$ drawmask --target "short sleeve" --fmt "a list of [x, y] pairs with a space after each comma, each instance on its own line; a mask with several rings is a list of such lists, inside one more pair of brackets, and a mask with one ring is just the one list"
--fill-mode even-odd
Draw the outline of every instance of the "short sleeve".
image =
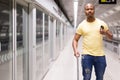
[[104, 30], [107, 31], [109, 29], [107, 24], [104, 22], [103, 21]]
[[82, 35], [83, 34], [82, 29], [82, 25], [81, 27], [80, 23], [76, 30], [76, 33]]

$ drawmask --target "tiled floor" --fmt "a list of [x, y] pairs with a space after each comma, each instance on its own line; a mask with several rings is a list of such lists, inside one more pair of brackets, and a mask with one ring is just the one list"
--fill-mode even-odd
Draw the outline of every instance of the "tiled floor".
[[[71, 46], [72, 38], [67, 44], [67, 45], [61, 53], [57, 60], [55, 61], [48, 72], [43, 80], [77, 80], [77, 64], [76, 59], [73, 55], [73, 53], [72, 44]], [[118, 60], [117, 56], [116, 58], [114, 54], [109, 51], [110, 50], [105, 49], [105, 50], [107, 54], [106, 53], [107, 64], [107, 68], [105, 73], [104, 80], [120, 80], [120, 60]], [[79, 64], [79, 80], [82, 80], [82, 76], [81, 65]], [[92, 77], [92, 79], [90, 80], [95, 80], [95, 75], [93, 70]], [[81, 53], [81, 46], [79, 46], [79, 49]], [[80, 60], [81, 56], [79, 59], [79, 63], [80, 63]], [[81, 44], [80, 42], [79, 44]]]

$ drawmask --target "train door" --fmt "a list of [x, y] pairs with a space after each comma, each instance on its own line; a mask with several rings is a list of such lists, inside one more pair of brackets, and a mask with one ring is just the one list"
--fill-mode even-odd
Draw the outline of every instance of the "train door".
[[50, 17], [49, 28], [49, 36], [50, 34], [49, 39], [50, 39], [49, 42], [50, 40], [49, 45], [50, 56], [50, 60], [51, 62], [54, 58], [54, 44], [53, 46], [54, 42], [54, 37], [53, 36], [54, 32], [53, 28], [54, 24], [54, 18], [52, 17]]
[[61, 23], [58, 19], [56, 22], [56, 57], [60, 56], [59, 55], [60, 49], [60, 31]]
[[17, 55], [16, 60], [16, 74], [17, 72], [16, 76], [17, 75], [16, 79], [19, 80], [28, 80], [28, 71], [29, 73], [28, 68], [29, 68], [28, 65], [28, 4], [21, 0], [22, 1], [17, 1], [16, 4], [16, 57]]
[[43, 18], [44, 16], [44, 22], [43, 27], [44, 25], [43, 29], [44, 27], [43, 35], [44, 33], [43, 40], [43, 58], [44, 56], [43, 61], [44, 64], [42, 65], [44, 66], [43, 69], [44, 72], [42, 73], [45, 74], [46, 73], [49, 67], [48, 64], [49, 66], [49, 54], [50, 56], [49, 49], [49, 33], [48, 35], [49, 31], [49, 15], [46, 13], [45, 12]]
[[43, 63], [44, 65], [43, 60], [43, 13], [39, 8], [37, 9], [36, 10], [36, 76], [37, 80], [41, 80], [43, 76], [43, 66], [44, 68]]

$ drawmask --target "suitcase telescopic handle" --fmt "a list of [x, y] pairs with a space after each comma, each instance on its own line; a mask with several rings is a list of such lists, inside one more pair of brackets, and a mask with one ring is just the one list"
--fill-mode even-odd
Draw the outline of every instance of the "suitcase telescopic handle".
[[80, 77], [79, 72], [79, 57], [76, 57], [77, 61], [77, 80], [79, 80], [79, 75]]

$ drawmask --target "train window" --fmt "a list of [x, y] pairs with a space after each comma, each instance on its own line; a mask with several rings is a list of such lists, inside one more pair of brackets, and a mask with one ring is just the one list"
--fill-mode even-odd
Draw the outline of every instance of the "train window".
[[23, 16], [22, 12], [23, 14], [22, 6], [18, 4], [17, 5], [17, 36], [16, 34], [17, 38], [17, 48], [19, 48], [23, 46]]
[[63, 38], [63, 46], [64, 44], [64, 37], [65, 33], [64, 30], [65, 24], [63, 24], [62, 32]]
[[9, 0], [8, 2], [1, 0], [0, 1], [0, 39], [1, 47], [0, 45], [1, 52], [8, 51], [9, 49], [9, 2], [8, 4]]
[[60, 32], [60, 21], [57, 20], [56, 25], [56, 36], [59, 36]]
[[45, 40], [48, 40], [48, 16], [49, 15], [45, 14], [45, 30], [44, 34]]
[[61, 24], [59, 20], [57, 20], [56, 25], [56, 49], [57, 57], [59, 53], [58, 53], [60, 49], [60, 30]]
[[12, 9], [11, 11], [11, 4], [12, 6], [11, 2], [13, 1], [9, 0], [0, 0], [0, 80], [12, 80], [12, 74], [11, 76], [12, 72], [12, 62], [11, 64], [12, 58], [12, 52], [11, 54], [12, 50], [12, 42], [13, 44], [12, 39], [12, 35], [9, 34], [12, 34], [12, 28], [11, 24], [10, 24], [12, 20], [11, 17], [12, 17], [11, 14]]
[[43, 39], [43, 12], [42, 12], [38, 10], [36, 10], [36, 43], [41, 43]]
[[62, 33], [64, 36], [64, 30], [65, 24], [63, 24]]

